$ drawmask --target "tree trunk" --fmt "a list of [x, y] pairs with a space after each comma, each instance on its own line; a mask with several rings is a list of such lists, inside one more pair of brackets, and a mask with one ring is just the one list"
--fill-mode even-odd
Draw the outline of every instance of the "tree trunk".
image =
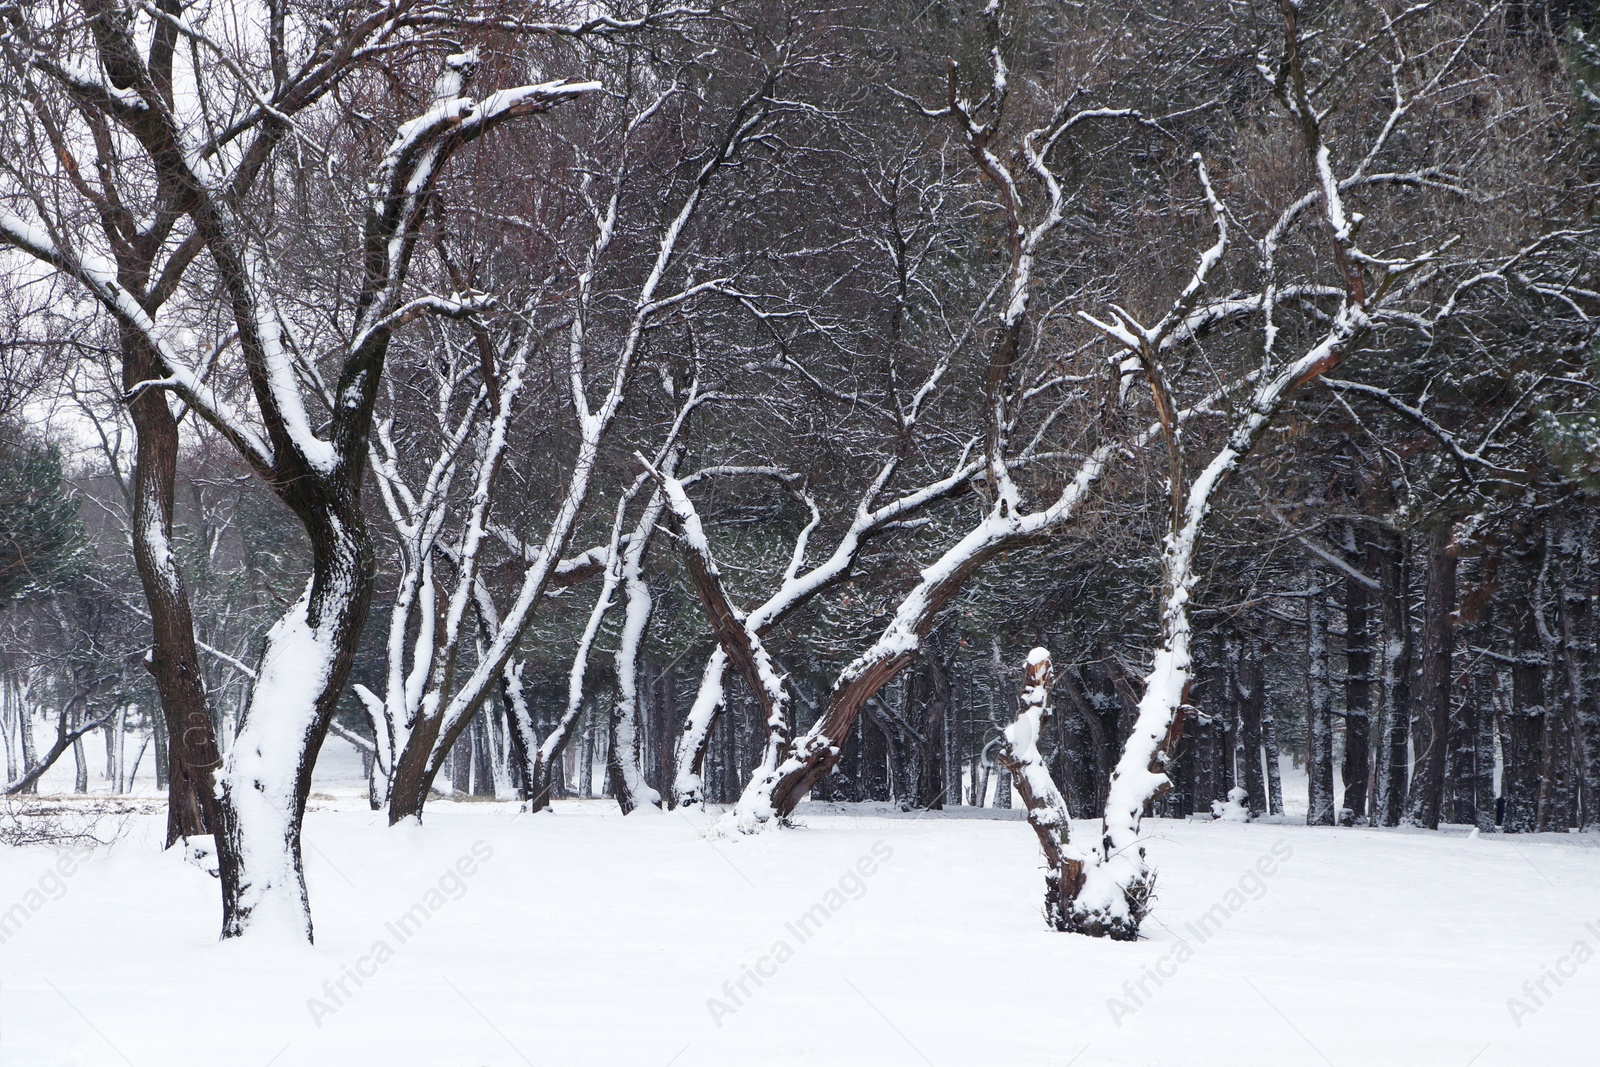
[[167, 735], [164, 712], [159, 712], [152, 716], [152, 728], [155, 751], [154, 756], [157, 789], [164, 789], [168, 788], [168, 760], [169, 760]]
[[[1341, 770], [1342, 792], [1341, 819], [1360, 824], [1367, 822], [1370, 765], [1370, 734], [1372, 703], [1373, 646], [1370, 625], [1370, 594], [1366, 584], [1347, 574], [1342, 584], [1346, 630], [1345, 721], [1345, 747]], [[1345, 529], [1345, 557], [1353, 567], [1360, 568], [1364, 554], [1358, 552], [1355, 525], [1350, 523]]]
[[1373, 821], [1379, 826], [1398, 826], [1403, 813], [1408, 767], [1407, 741], [1411, 708], [1411, 682], [1413, 643], [1410, 607], [1409, 548], [1404, 537], [1379, 530], [1368, 548], [1374, 565], [1368, 568], [1380, 575], [1383, 630], [1383, 700]]
[[[1551, 574], [1552, 568], [1559, 572], [1561, 564], [1554, 532], [1547, 527], [1544, 535], [1543, 566], [1535, 588], [1533, 616], [1541, 642], [1544, 707], [1540, 753], [1540, 781], [1537, 825], [1540, 831], [1559, 831], [1573, 824], [1574, 792], [1572, 781], [1573, 758], [1572, 739], [1564, 706], [1565, 674], [1562, 665], [1560, 626], [1561, 607], [1559, 600], [1563, 578]], [[1553, 591], [1559, 603], [1551, 606], [1546, 597]]]
[[656, 699], [649, 720], [653, 741], [654, 786], [662, 797], [670, 796], [674, 775], [674, 742], [677, 732], [677, 712], [676, 671], [669, 666], [657, 676], [655, 685]]
[[585, 713], [582, 735], [582, 743], [579, 750], [578, 783], [578, 796], [587, 799], [594, 797], [593, 778], [593, 769], [596, 741], [596, 716], [599, 710], [591, 701]]
[[1050, 693], [1054, 676], [1048, 651], [1037, 647], [1029, 653], [1017, 719], [1003, 731], [996, 748], [999, 761], [1014, 781], [1045, 858], [1046, 878], [1044, 913], [1047, 923], [1058, 932], [1070, 928], [1062, 885], [1064, 881], [1075, 890], [1082, 875], [1082, 863], [1067, 855], [1069, 824], [1067, 808], [1037, 747], [1050, 716]]
[[19, 725], [21, 701], [16, 695], [17, 686], [10, 674], [0, 674], [0, 743], [3, 743], [5, 758], [5, 781], [9, 782], [14, 780], [22, 774], [17, 762], [17, 746], [13, 741], [13, 735]]
[[1590, 702], [1587, 686], [1594, 646], [1592, 607], [1584, 584], [1590, 573], [1584, 569], [1584, 555], [1580, 532], [1569, 514], [1564, 523], [1558, 545], [1557, 589], [1559, 596], [1560, 658], [1563, 686], [1562, 712], [1570, 755], [1568, 777], [1573, 795], [1570, 824], [1581, 828], [1594, 818], [1593, 782], [1588, 779], [1586, 753], [1588, 746], [1584, 728]]
[[81, 735], [73, 740], [72, 747], [75, 765], [74, 792], [81, 795], [86, 793], [88, 789], [88, 768]]
[[1265, 673], [1259, 662], [1254, 676], [1257, 681], [1257, 703], [1261, 710], [1261, 727], [1263, 756], [1266, 772], [1268, 810], [1270, 814], [1280, 816], [1284, 815], [1281, 766], [1280, 761], [1281, 755], [1276, 732], [1275, 715], [1271, 701], [1267, 699]]
[[1308, 569], [1306, 590], [1307, 719], [1308, 825], [1336, 825], [1333, 791], [1333, 744], [1332, 695], [1329, 683], [1327, 631], [1323, 571], [1313, 562]]
[[1263, 768], [1263, 741], [1264, 681], [1260, 649], [1253, 642], [1246, 645], [1240, 655], [1237, 672], [1241, 726], [1238, 764], [1246, 794], [1247, 808], [1252, 818], [1256, 818], [1269, 810], [1269, 800]]
[[[220, 747], [212, 723], [203, 676], [200, 671], [189, 597], [171, 546], [179, 433], [166, 393], [148, 388], [128, 405], [136, 436], [131, 527], [134, 556], [151, 621], [153, 642], [145, 664], [156, 684], [164, 723], [168, 809], [166, 844], [170, 847], [177, 839], [216, 832], [215, 772], [221, 765]], [[156, 355], [130, 331], [124, 328], [121, 340], [124, 389], [163, 376]], [[219, 865], [233, 868], [232, 842], [218, 838]]]
[[1430, 533], [1428, 541], [1423, 624], [1421, 688], [1414, 745], [1417, 753], [1407, 817], [1416, 824], [1432, 830], [1439, 826], [1444, 796], [1446, 757], [1451, 718], [1452, 672], [1457, 563], [1452, 524], [1443, 522]]
[[471, 727], [471, 748], [473, 764], [471, 796], [493, 798], [496, 794], [494, 779], [494, 755], [492, 751], [492, 740], [491, 717], [494, 707], [486, 702], [480, 709]]
[[[1492, 698], [1495, 682], [1494, 665], [1487, 657], [1474, 657], [1460, 673], [1462, 699], [1451, 711], [1446, 763], [1446, 803], [1443, 818], [1447, 822], [1489, 827], [1493, 825], [1492, 767]], [[1497, 586], [1500, 563], [1499, 547], [1491, 542], [1469, 565], [1475, 570], [1475, 581], [1467, 583], [1467, 591], [1461, 596], [1459, 612], [1460, 644], [1465, 650], [1475, 646], [1492, 647], [1495, 639], [1493, 594]], [[1485, 789], [1482, 775], [1486, 767], [1490, 775], [1490, 787]]]
[[[19, 746], [21, 755], [23, 775], [33, 771], [39, 762], [32, 720], [32, 706], [25, 700], [21, 702], [18, 724], [19, 734]], [[37, 793], [37, 784], [28, 787], [27, 792]], [[78, 742], [81, 749], [81, 737]]]
[[947, 741], [947, 722], [951, 700], [950, 678], [943, 656], [943, 643], [935, 638], [924, 647], [922, 667], [914, 687], [908, 684], [907, 692], [916, 692], [920, 706], [909, 709], [914, 713], [920, 712], [922, 741], [917, 747], [917, 771], [914, 795], [910, 798], [913, 806], [927, 810], [942, 810], [947, 791], [944, 754]]
[[[220, 777], [217, 834], [223, 896], [223, 937], [234, 937], [265, 923], [290, 930], [309, 942], [313, 935], [301, 853], [301, 830], [315, 762], [349, 675], [370, 604], [374, 570], [373, 550], [353, 491], [305, 506], [302, 516], [312, 537], [313, 575], [301, 597], [269, 630], [250, 697]], [[230, 857], [237, 857], [236, 870], [229, 872]]]
[[1502, 792], [1506, 807], [1502, 824], [1502, 831], [1513, 834], [1538, 830], [1542, 747], [1546, 713], [1542, 641], [1536, 616], [1538, 605], [1535, 587], [1542, 577], [1542, 545], [1536, 539], [1525, 557], [1525, 569], [1515, 611], [1511, 701], [1502, 725], [1501, 747], [1503, 759]]

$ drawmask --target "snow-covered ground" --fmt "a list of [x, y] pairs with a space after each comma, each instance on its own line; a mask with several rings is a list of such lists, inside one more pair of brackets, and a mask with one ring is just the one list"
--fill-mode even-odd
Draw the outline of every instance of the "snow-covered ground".
[[803, 809], [804, 828], [731, 842], [707, 840], [703, 814], [619, 815], [610, 801], [567, 802], [537, 816], [503, 803], [434, 803], [424, 827], [389, 829], [350, 791], [318, 795], [306, 829], [306, 860], [317, 930], [316, 948], [217, 943], [218, 897], [210, 875], [158, 847], [162, 815], [134, 815], [122, 840], [61, 875], [48, 849], [0, 853], [0, 910], [24, 905], [0, 947], [0, 1065], [479, 1067], [535, 1065], [1133, 1065], [1591, 1064], [1600, 1008], [1600, 839], [1590, 834], [1512, 838], [1218, 822], [1147, 821], [1160, 898], [1147, 942], [1118, 944], [1049, 932], [1038, 917], [1039, 876], [1033, 836], [1012, 812], [959, 810], [922, 817], [848, 807]]

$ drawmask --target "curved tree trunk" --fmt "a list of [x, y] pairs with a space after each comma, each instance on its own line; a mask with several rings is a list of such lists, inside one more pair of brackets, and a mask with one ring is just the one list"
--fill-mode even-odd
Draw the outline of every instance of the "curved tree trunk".
[[1026, 810], [1028, 820], [1039, 841], [1046, 864], [1044, 910], [1046, 922], [1057, 931], [1069, 930], [1069, 919], [1062, 884], [1076, 888], [1081, 882], [1083, 867], [1081, 858], [1069, 851], [1069, 811], [1037, 746], [1050, 716], [1050, 698], [1054, 674], [1048, 650], [1036, 648], [1029, 653], [1019, 709], [1015, 721], [1004, 730], [995, 751], [999, 762], [1009, 773]]
[[[156, 684], [167, 734], [168, 814], [166, 840], [168, 847], [180, 838], [213, 833], [216, 826], [214, 772], [221, 762], [199, 663], [192, 614], [185, 584], [173, 557], [171, 543], [179, 428], [164, 393], [149, 389], [135, 397], [129, 407], [136, 434], [131, 527], [134, 556], [152, 622], [153, 644], [145, 663]], [[130, 330], [122, 331], [123, 388], [162, 376], [157, 359]], [[220, 858], [221, 869], [233, 868], [233, 860]]]
[[357, 501], [346, 500], [347, 506], [311, 527], [314, 556], [313, 575], [301, 597], [269, 631], [258, 669], [258, 677], [225, 761], [219, 785], [218, 826], [219, 857], [227, 847], [239, 858], [233, 881], [223, 872], [223, 937], [228, 938], [261, 928], [281, 928], [309, 941], [313, 934], [301, 854], [301, 829], [315, 761], [351, 669], [373, 589], [373, 554]]

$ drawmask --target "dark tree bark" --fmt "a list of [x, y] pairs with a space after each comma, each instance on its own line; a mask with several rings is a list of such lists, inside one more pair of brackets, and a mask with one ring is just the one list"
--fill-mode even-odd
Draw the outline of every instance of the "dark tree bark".
[[1452, 669], [1457, 563], [1452, 524], [1444, 521], [1428, 537], [1423, 618], [1421, 680], [1414, 743], [1416, 758], [1408, 805], [1408, 819], [1428, 829], [1438, 829], [1444, 797], [1446, 754], [1451, 719]]
[[1594, 650], [1592, 605], [1586, 589], [1583, 545], [1586, 531], [1568, 511], [1557, 544], [1558, 559], [1556, 586], [1559, 598], [1559, 654], [1563, 696], [1561, 711], [1570, 755], [1567, 771], [1571, 794], [1569, 825], [1581, 827], [1594, 820], [1595, 805], [1591, 792], [1594, 782], [1588, 777], [1588, 740], [1584, 729], [1587, 710], [1591, 701], [1588, 684]]
[[[1367, 585], [1348, 574], [1343, 581], [1343, 609], [1346, 621], [1345, 748], [1341, 769], [1343, 792], [1341, 817], [1364, 823], [1367, 818], [1370, 765], [1370, 734], [1372, 703], [1373, 637], [1371, 630], [1370, 592]], [[1356, 530], [1352, 523], [1345, 530], [1345, 555], [1353, 567], [1360, 567], [1363, 560], [1357, 550]]]
[[663, 797], [671, 797], [674, 774], [674, 743], [678, 730], [676, 672], [669, 666], [657, 674], [653, 690], [655, 698], [650, 709], [649, 721], [653, 743], [653, 763], [655, 778], [654, 786]]
[[[1277, 738], [1275, 715], [1272, 704], [1267, 698], [1265, 673], [1258, 662], [1256, 677], [1258, 682], [1256, 699], [1261, 710], [1261, 721], [1263, 756], [1267, 779], [1268, 809], [1270, 814], [1280, 816], [1284, 814], [1280, 759], [1281, 753]], [[1262, 648], [1263, 653], [1269, 650]]]
[[1538, 827], [1545, 706], [1543, 647], [1536, 615], [1538, 608], [1535, 587], [1542, 577], [1543, 549], [1541, 540], [1534, 540], [1519, 561], [1519, 595], [1514, 603], [1514, 638], [1510, 705], [1501, 723], [1501, 744], [1504, 768], [1501, 788], [1506, 807], [1502, 827], [1506, 833], [1534, 832]]
[[885, 802], [893, 800], [893, 786], [889, 766], [892, 740], [876, 717], [869, 715], [863, 717], [859, 732], [859, 750], [860, 756], [857, 795], [859, 800]]
[[[147, 389], [128, 405], [136, 433], [132, 523], [134, 556], [152, 622], [153, 642], [146, 664], [160, 694], [167, 746], [168, 815], [166, 841], [168, 847], [180, 838], [212, 833], [216, 830], [214, 774], [221, 761], [198, 659], [193, 620], [186, 585], [172, 555], [172, 531], [179, 428], [164, 393]], [[154, 354], [128, 329], [122, 335], [124, 389], [163, 376]]]
[[[1575, 790], [1572, 778], [1573, 766], [1572, 737], [1566, 707], [1566, 674], [1563, 661], [1561, 624], [1562, 606], [1560, 602], [1565, 583], [1562, 554], [1554, 529], [1545, 528], [1541, 571], [1534, 587], [1532, 615], [1542, 648], [1542, 689], [1544, 709], [1540, 750], [1537, 828], [1542, 831], [1557, 831], [1572, 825], [1575, 820]], [[1549, 603], [1553, 593], [1557, 603]]]
[[[1088, 668], [1058, 674], [1056, 692], [1065, 696], [1076, 712], [1073, 720], [1081, 745], [1078, 756], [1076, 794], [1081, 797], [1084, 807], [1071, 809], [1088, 812], [1102, 809], [1110, 776], [1119, 747], [1116, 735], [1115, 712], [1108, 716], [1105, 707], [1114, 700], [1091, 683], [1097, 676]], [[1069, 793], [1069, 803], [1075, 805], [1079, 802]]]
[[473, 755], [473, 774], [471, 794], [478, 797], [495, 797], [491, 725], [488, 719], [494, 710], [492, 705], [486, 703], [475, 718], [471, 731], [471, 748]]
[[577, 780], [578, 797], [588, 799], [594, 797], [593, 782], [593, 768], [597, 728], [596, 717], [598, 710], [591, 700], [585, 711], [582, 732], [582, 740], [578, 755]]
[[463, 734], [452, 748], [449, 756], [451, 792], [456, 795], [465, 795], [470, 791], [471, 769], [470, 735]]
[[[1493, 764], [1492, 735], [1486, 727], [1492, 723], [1492, 699], [1494, 680], [1492, 664], [1479, 656], [1460, 671], [1462, 699], [1451, 708], [1445, 769], [1446, 785], [1444, 820], [1456, 824], [1492, 825], [1492, 770]], [[1498, 582], [1500, 555], [1497, 545], [1489, 544], [1481, 554], [1467, 564], [1475, 573], [1460, 601], [1458, 640], [1463, 649], [1492, 646], [1494, 639], [1493, 594]], [[1490, 788], [1484, 788], [1483, 769], [1490, 770]], [[1482, 751], [1486, 741], [1491, 745], [1488, 751]]]
[[946, 728], [951, 702], [950, 676], [944, 658], [943, 642], [936, 635], [923, 646], [921, 670], [907, 680], [907, 693], [915, 695], [915, 701], [909, 701], [908, 718], [919, 723], [921, 737], [916, 746], [916, 770], [913, 793], [909, 798], [914, 807], [942, 811], [946, 794], [944, 755], [946, 744]]
[[1334, 825], [1332, 696], [1328, 668], [1328, 637], [1324, 596], [1326, 590], [1322, 568], [1313, 563], [1308, 571], [1306, 590], [1307, 719], [1308, 825]]
[[1259, 647], [1249, 642], [1241, 653], [1238, 669], [1241, 723], [1239, 755], [1241, 782], [1247, 793], [1247, 806], [1253, 819], [1268, 811], [1269, 801], [1263, 769], [1263, 739], [1264, 675]]
[[1403, 813], [1408, 769], [1408, 736], [1411, 707], [1411, 682], [1413, 643], [1410, 603], [1409, 550], [1404, 537], [1379, 529], [1368, 548], [1373, 564], [1367, 570], [1380, 574], [1383, 633], [1383, 703], [1372, 821], [1379, 826], [1398, 826]]

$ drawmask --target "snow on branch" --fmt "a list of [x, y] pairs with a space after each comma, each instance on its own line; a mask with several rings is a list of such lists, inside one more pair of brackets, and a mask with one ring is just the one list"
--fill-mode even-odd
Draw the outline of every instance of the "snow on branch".
[[[138, 301], [116, 279], [115, 270], [109, 264], [99, 265], [56, 244], [46, 231], [0, 208], [0, 239], [58, 270], [83, 286], [118, 322], [137, 333], [159, 358], [166, 376], [151, 385], [174, 392], [240, 451], [252, 466], [264, 471], [272, 469], [273, 453], [272, 447], [249, 426], [242, 415], [205, 385], [200, 376], [173, 352], [169, 343]], [[129, 401], [137, 395], [137, 390], [128, 396]]]

